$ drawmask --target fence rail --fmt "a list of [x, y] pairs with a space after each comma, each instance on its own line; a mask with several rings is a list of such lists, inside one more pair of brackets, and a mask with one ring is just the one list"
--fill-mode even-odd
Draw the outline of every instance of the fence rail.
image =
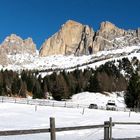
[[51, 116], [50, 121], [50, 128], [41, 129], [37, 129], [23, 130], [14, 130], [0, 131], [0, 136], [3, 136], [18, 135], [35, 134], [40, 133], [50, 133], [50, 140], [56, 140], [56, 132], [69, 131], [81, 130], [88, 129], [92, 129], [103, 128], [104, 130], [104, 140], [112, 140], [112, 128], [116, 125], [140, 125], [140, 122], [113, 122], [111, 117], [110, 116], [109, 121], [105, 121], [104, 124], [95, 125], [81, 126], [65, 127], [59, 128], [55, 128], [55, 118], [52, 118]]
[[50, 132], [50, 129], [32, 129], [28, 130], [10, 130], [4, 131], [0, 131], [0, 136], [4, 136], [15, 135], [20, 135], [31, 134], [44, 133]]
[[140, 125], [140, 122], [113, 122], [113, 124], [122, 125]]
[[50, 139], [52, 140], [56, 140], [56, 132], [68, 131], [81, 130], [89, 129], [104, 128], [104, 140], [110, 140], [108, 139], [109, 137], [109, 131], [108, 131], [110, 126], [109, 122], [105, 122], [104, 124], [94, 125], [82, 126], [66, 127], [59, 128], [55, 128], [55, 118], [50, 118], [50, 128], [44, 129], [38, 129], [22, 130], [14, 130], [0, 131], [0, 136], [4, 136], [17, 135], [35, 134], [40, 133], [46, 133], [50, 132]]

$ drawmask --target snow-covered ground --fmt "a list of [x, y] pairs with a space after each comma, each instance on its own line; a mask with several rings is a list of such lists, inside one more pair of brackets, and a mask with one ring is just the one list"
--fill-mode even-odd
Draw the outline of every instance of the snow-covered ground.
[[106, 92], [105, 94], [97, 93], [84, 92], [82, 93], [81, 93], [73, 95], [72, 99], [71, 100], [73, 103], [82, 104], [88, 105], [92, 103], [96, 104], [100, 107], [103, 106], [101, 107], [106, 107], [106, 105], [109, 99], [110, 100], [114, 100], [118, 108], [124, 108], [126, 107], [124, 101], [124, 93], [122, 92], [118, 92], [110, 93]]
[[90, 104], [97, 104], [98, 108], [98, 109], [102, 109], [106, 110], [106, 104], [107, 104], [109, 100], [115, 101], [116, 107], [117, 105], [117, 110], [122, 111], [128, 111], [128, 109], [126, 109], [126, 106], [124, 102], [124, 92], [115, 92], [111, 93], [105, 92], [104, 94], [98, 93], [83, 92], [78, 94], [73, 95], [71, 99], [64, 101], [59, 102], [59, 101], [43, 99], [32, 99], [32, 97], [26, 98], [22, 98], [6, 97], [0, 96], [0, 100], [1, 102], [16, 103], [24, 104], [37, 105], [51, 106], [58, 107], [76, 108], [88, 108]]
[[[25, 129], [38, 128], [49, 128], [49, 118], [51, 117], [55, 117], [56, 125], [56, 127], [80, 126], [88, 125], [101, 124], [105, 123], [103, 122], [109, 120], [109, 117], [112, 117], [113, 121], [126, 122], [140, 122], [140, 113], [131, 112], [130, 116], [129, 117], [129, 112], [117, 111], [108, 111], [104, 110], [90, 109], [86, 108], [83, 115], [83, 109], [81, 108], [71, 108], [57, 107], [43, 106], [39, 106], [37, 107], [37, 111], [35, 111], [35, 105], [18, 104], [10, 103], [2, 102], [4, 103], [0, 103], [0, 131], [5, 130]], [[97, 128], [99, 129], [83, 130], [76, 131], [58, 132], [56, 134], [57, 140], [66, 140], [64, 139], [71, 140], [101, 140], [103, 139], [103, 135], [104, 133], [103, 128]], [[138, 125], [115, 125], [113, 128], [113, 138], [117, 139], [122, 138], [134, 138], [139, 137], [140, 139], [140, 126]], [[78, 94], [73, 97], [71, 101], [72, 102], [81, 103], [89, 102], [87, 103], [93, 102], [92, 98], [94, 101], [97, 96], [96, 101], [101, 104], [101, 103], [106, 102], [107, 98], [110, 99], [115, 99], [115, 101], [119, 100], [120, 97], [122, 101], [122, 96], [118, 97], [117, 98], [115, 94], [109, 97], [102, 96], [98, 93], [89, 95], [91, 93], [81, 93], [83, 94]], [[0, 140], [45, 140], [50, 138], [49, 133], [44, 134], [25, 135], [21, 136], [14, 136], [0, 137]], [[119, 105], [123, 105], [123, 103], [115, 102]]]
[[41, 57], [37, 54], [32, 55], [30, 54], [24, 54], [8, 55], [8, 59], [10, 62], [11, 63], [5, 66], [0, 66], [0, 68], [11, 70], [11, 69], [15, 71], [19, 71], [23, 69], [31, 69], [46, 70], [50, 70], [63, 69], [72, 70], [78, 67], [82, 69], [89, 67], [95, 68], [102, 64], [103, 64], [108, 61], [111, 61], [115, 59], [120, 59], [124, 57], [127, 57], [131, 59], [132, 57], [136, 56], [140, 61], [140, 44], [139, 46], [123, 47], [123, 48], [101, 51], [98, 52], [92, 55], [86, 55], [78, 56], [70, 55], [68, 56], [58, 55], [43, 57]]

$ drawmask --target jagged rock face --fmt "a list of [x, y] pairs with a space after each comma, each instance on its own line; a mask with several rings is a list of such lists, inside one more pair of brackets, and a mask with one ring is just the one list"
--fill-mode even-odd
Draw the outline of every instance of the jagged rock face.
[[98, 51], [107, 49], [118, 48], [128, 46], [136, 45], [140, 44], [140, 32], [139, 28], [138, 30], [131, 30], [125, 31], [127, 30], [120, 29], [113, 24], [109, 22], [102, 22], [99, 30], [96, 34], [95, 40], [93, 40], [93, 47], [94, 52], [98, 52]]
[[65, 55], [74, 54], [76, 55], [89, 54], [95, 53], [102, 50], [106, 50], [118, 48], [127, 46], [138, 45], [140, 44], [140, 27], [136, 30], [129, 30], [127, 31], [123, 29], [121, 29], [117, 27], [113, 24], [109, 22], [102, 22], [100, 28], [97, 32], [94, 32], [93, 29], [86, 25], [83, 25], [74, 21], [70, 20], [63, 25], [60, 31], [47, 40], [45, 42], [42, 46], [40, 50], [40, 56], [56, 55], [59, 54]]
[[111, 40], [117, 37], [122, 36], [124, 35], [125, 31], [122, 29], [120, 29], [113, 24], [109, 22], [102, 22], [100, 28], [100, 29], [98, 33], [99, 37], [100, 35], [103, 36], [105, 38], [106, 38], [110, 40]]
[[10, 54], [25, 53], [30, 53], [32, 54], [36, 52], [36, 46], [31, 38], [29, 38], [25, 40], [24, 40], [18, 36], [14, 34], [11, 35], [7, 37], [6, 38], [3, 42], [0, 47], [0, 50], [3, 50], [6, 54]]
[[94, 48], [94, 52], [97, 52], [101, 50], [107, 49], [113, 46], [114, 45], [112, 41], [114, 39], [118, 37], [120, 37], [124, 35], [125, 33], [126, 32], [122, 29], [120, 29], [113, 24], [109, 22], [102, 22], [99, 30], [96, 35], [94, 42], [93, 40], [93, 45], [95, 49]]
[[92, 46], [93, 39], [94, 33], [94, 32], [89, 26], [85, 26], [77, 22], [69, 20], [63, 25], [59, 32], [58, 32], [50, 38], [47, 40], [45, 42], [42, 46], [40, 50], [40, 56], [54, 55], [59, 54], [67, 55], [71, 54], [75, 54], [79, 55], [88, 53], [88, 47]]

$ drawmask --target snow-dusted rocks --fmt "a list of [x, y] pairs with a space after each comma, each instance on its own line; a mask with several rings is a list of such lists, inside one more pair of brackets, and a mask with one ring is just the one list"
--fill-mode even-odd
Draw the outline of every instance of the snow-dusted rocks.
[[36, 51], [36, 46], [31, 38], [28, 38], [24, 40], [20, 37], [14, 34], [9, 35], [11, 36], [6, 37], [6, 38], [2, 43], [0, 47], [0, 50], [2, 50], [7, 54], [12, 54], [14, 55], [19, 53], [19, 54], [23, 53], [27, 53], [34, 54]]
[[27, 54], [27, 53], [32, 55], [36, 53], [36, 46], [32, 39], [33, 38], [28, 38], [24, 40], [20, 37], [14, 34], [9, 35], [11, 36], [7, 36], [0, 46], [0, 65], [7, 66], [9, 64], [11, 64], [11, 59], [8, 59], [8, 55], [13, 55], [13, 56], [17, 54], [23, 54], [21, 55]]
[[114, 43], [111, 41], [114, 40], [116, 38], [123, 36], [124, 36], [125, 31], [122, 29], [120, 29], [113, 24], [109, 22], [102, 22], [100, 26], [100, 28], [97, 32], [94, 40], [93, 41], [93, 48], [95, 52], [106, 49], [108, 49], [114, 46]]

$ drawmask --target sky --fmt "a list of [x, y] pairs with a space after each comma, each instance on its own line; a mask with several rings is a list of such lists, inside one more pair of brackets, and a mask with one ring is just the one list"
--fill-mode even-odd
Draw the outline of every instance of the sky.
[[70, 19], [93, 27], [94, 31], [98, 30], [102, 21], [109, 21], [113, 23], [117, 26], [121, 28], [128, 29], [137, 29], [140, 25], [140, 0], [0, 0], [0, 44], [5, 38], [11, 34], [16, 34], [24, 39], [31, 37], [36, 44], [38, 49], [40, 48], [44, 41], [60, 29], [61, 25], [65, 23], [66, 21]]

